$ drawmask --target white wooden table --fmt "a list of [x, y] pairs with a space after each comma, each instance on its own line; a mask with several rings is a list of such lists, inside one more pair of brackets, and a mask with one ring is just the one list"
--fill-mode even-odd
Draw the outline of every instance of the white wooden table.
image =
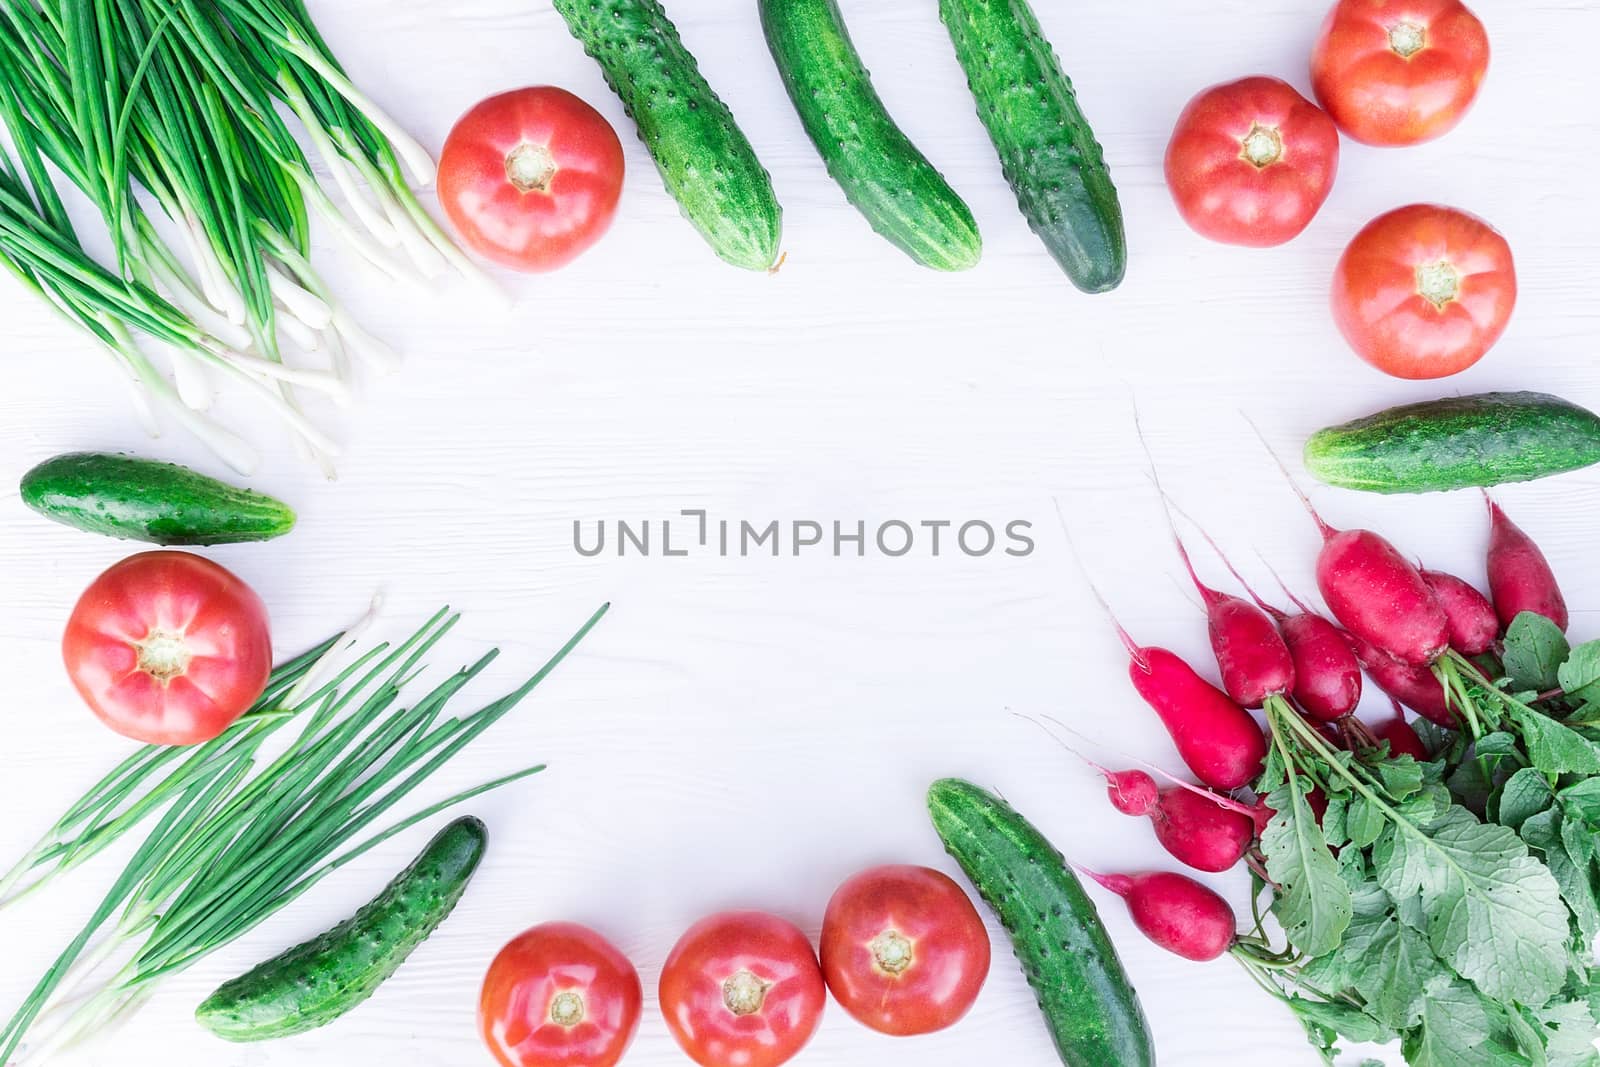
[[[1324, 0], [1040, 0], [1038, 6], [1106, 146], [1127, 210], [1133, 265], [1116, 294], [1087, 299], [1069, 287], [1016, 213], [930, 0], [842, 0], [855, 37], [892, 112], [974, 207], [987, 243], [980, 269], [950, 278], [916, 268], [870, 232], [828, 179], [782, 92], [749, 0], [675, 0], [679, 28], [769, 166], [785, 206], [787, 266], [771, 279], [721, 265], [679, 217], [595, 68], [543, 0], [347, 0], [312, 5], [356, 77], [435, 149], [456, 116], [480, 96], [525, 83], [559, 83], [593, 102], [624, 130], [631, 176], [615, 231], [579, 264], [554, 277], [506, 280], [519, 299], [510, 314], [485, 310], [462, 293], [394, 294], [327, 255], [328, 270], [370, 324], [405, 349], [410, 364], [337, 425], [349, 451], [334, 485], [299, 464], [277, 437], [255, 485], [297, 504], [303, 524], [289, 539], [212, 552], [264, 593], [285, 654], [329, 634], [383, 589], [391, 635], [447, 602], [467, 613], [441, 669], [498, 643], [507, 653], [476, 693], [511, 685], [607, 598], [611, 617], [532, 701], [439, 777], [436, 794], [542, 758], [549, 773], [471, 805], [492, 825], [492, 853], [458, 913], [368, 1005], [316, 1035], [259, 1047], [225, 1047], [187, 1018], [214, 984], [351, 912], [422, 845], [420, 829], [366, 857], [269, 925], [174, 980], [117, 1037], [77, 1061], [123, 1067], [380, 1063], [395, 1067], [488, 1064], [473, 1027], [477, 984], [500, 943], [533, 922], [566, 917], [599, 926], [635, 959], [649, 991], [634, 1067], [684, 1064], [653, 1002], [660, 962], [679, 932], [702, 914], [728, 906], [772, 908], [815, 932], [832, 887], [859, 867], [886, 860], [948, 865], [924, 817], [921, 794], [932, 778], [957, 773], [1000, 788], [1078, 861], [1110, 870], [1170, 865], [1145, 827], [1110, 812], [1092, 775], [1017, 715], [1058, 715], [1114, 749], [1177, 766], [1160, 726], [1130, 692], [1116, 641], [1065, 550], [1050, 500], [1059, 497], [1096, 579], [1135, 634], [1205, 661], [1202, 621], [1177, 572], [1132, 424], [1135, 400], [1169, 489], [1264, 582], [1258, 550], [1304, 589], [1316, 538], [1244, 419], [1247, 413], [1287, 455], [1315, 426], [1444, 391], [1535, 387], [1600, 404], [1594, 265], [1600, 257], [1600, 214], [1593, 207], [1600, 9], [1586, 0], [1482, 0], [1496, 61], [1476, 112], [1446, 140], [1403, 152], [1347, 146], [1339, 185], [1314, 227], [1290, 247], [1260, 253], [1209, 245], [1183, 228], [1161, 183], [1161, 155], [1176, 112], [1202, 86], [1254, 72], [1280, 74], [1301, 86]], [[1376, 213], [1423, 199], [1485, 214], [1514, 244], [1523, 296], [1506, 339], [1476, 370], [1443, 385], [1397, 383], [1365, 368], [1344, 348], [1326, 309], [1328, 278], [1344, 242]], [[131, 547], [46, 524], [0, 493], [0, 677], [0, 849], [9, 859], [127, 748], [84, 711], [58, 665], [58, 636], [77, 593]], [[0, 391], [0, 484], [60, 450], [126, 448], [223, 472], [182, 435], [146, 441], [101, 359], [14, 285], [0, 285], [7, 383]], [[583, 558], [572, 549], [572, 521], [664, 519], [697, 507], [733, 521], [1032, 521], [1032, 556], [718, 557]], [[1147, 1008], [1164, 1065], [1315, 1062], [1297, 1026], [1228, 960], [1194, 966], [1146, 945], [1114, 899], [1100, 904]], [[800, 1064], [1049, 1065], [1056, 1060], [1003, 940], [990, 981], [970, 1019], [947, 1033], [906, 1043], [872, 1035], [834, 1008]], [[1505, 490], [1502, 500], [1550, 552], [1566, 585], [1580, 634], [1600, 630], [1600, 571], [1592, 563], [1600, 473]], [[1435, 565], [1480, 578], [1486, 524], [1474, 495], [1386, 500], [1320, 491], [1331, 521], [1375, 524]], [[7, 1013], [110, 882], [119, 851], [0, 920], [0, 1012]], [[1244, 877], [1209, 879], [1242, 906]]]

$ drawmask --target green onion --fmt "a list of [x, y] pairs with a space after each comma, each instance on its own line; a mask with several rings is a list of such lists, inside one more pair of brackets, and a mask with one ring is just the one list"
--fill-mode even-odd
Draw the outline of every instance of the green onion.
[[[355, 253], [391, 279], [432, 279], [450, 268], [483, 285], [487, 276], [454, 245], [417, 201], [404, 175], [430, 182], [434, 166], [427, 153], [348, 78], [299, 0], [10, 0], [0, 8], [0, 123], [10, 137], [14, 160], [0, 147], [0, 263], [98, 341], [121, 366], [151, 419], [166, 411], [243, 471], [255, 465], [254, 450], [204, 416], [218, 381], [242, 384], [283, 421], [300, 449], [329, 469], [338, 447], [300, 413], [299, 391], [313, 390], [347, 401], [354, 356], [381, 370], [393, 367], [393, 354], [358, 326], [309, 264], [309, 218], [322, 218]], [[115, 247], [115, 269], [100, 266], [80, 246], [44, 165], [47, 160], [97, 209]], [[344, 209], [322, 188], [286, 116], [293, 115], [329, 172]], [[135, 349], [135, 334], [152, 336], [171, 352], [170, 378]], [[171, 221], [172, 245], [145, 213], [151, 204]], [[316, 358], [323, 366], [287, 365], [286, 349]]]
[[[29, 896], [151, 818], [155, 825], [84, 927], [50, 967], [0, 1034], [0, 1063], [8, 1063], [28, 1038], [30, 1062], [44, 1059], [137, 1007], [161, 978], [176, 973], [253, 929], [336, 871], [390, 838], [454, 805], [538, 772], [543, 766], [526, 767], [424, 808], [373, 833], [370, 828], [531, 693], [599, 622], [610, 606], [604, 604], [541, 669], [515, 690], [463, 717], [446, 715], [450, 702], [498, 656], [494, 650], [440, 683], [414, 704], [401, 706], [401, 697], [422, 672], [422, 661], [459, 619], [443, 609], [399, 646], [374, 646], [324, 682], [321, 677], [352, 642], [350, 631], [279, 667], [254, 709], [212, 742], [189, 749], [142, 748], [88, 791], [0, 882], [0, 908]], [[278, 757], [257, 770], [264, 742], [293, 723], [299, 730]], [[112, 977], [93, 983], [100, 966], [121, 959]]]

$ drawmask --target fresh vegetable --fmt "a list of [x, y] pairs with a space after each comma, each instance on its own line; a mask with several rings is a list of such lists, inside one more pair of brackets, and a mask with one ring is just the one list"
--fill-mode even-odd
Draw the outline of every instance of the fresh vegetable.
[[622, 192], [625, 169], [624, 151], [614, 129], [599, 112], [574, 94], [554, 86], [538, 86], [497, 94], [473, 106], [452, 128], [440, 156], [438, 180], [440, 204], [466, 245], [500, 265], [527, 272], [547, 272], [567, 265], [602, 238], [612, 224]]
[[153, 551], [129, 557], [105, 571], [85, 591], [70, 616], [63, 641], [63, 655], [71, 681], [97, 717], [117, 733], [153, 745], [191, 745], [212, 740], [229, 728], [260, 696], [271, 674], [272, 655], [266, 607], [252, 589], [226, 569], [199, 556], [175, 551]]
[[1280, 632], [1293, 657], [1296, 681], [1293, 697], [1296, 704], [1309, 715], [1322, 722], [1336, 722], [1352, 715], [1359, 705], [1363, 687], [1360, 665], [1341, 632], [1330, 622], [1315, 612], [1303, 611], [1279, 621]]
[[381, 893], [350, 918], [321, 935], [263, 963], [217, 989], [195, 1012], [198, 1023], [216, 1036], [235, 1042], [262, 1041], [294, 1035], [327, 1025], [371, 997], [454, 910], [478, 866], [487, 844], [487, 828], [476, 818], [464, 816], [441, 830], [410, 866], [400, 873]]
[[1153, 943], [1187, 959], [1204, 962], [1217, 958], [1228, 952], [1235, 940], [1236, 920], [1227, 902], [1212, 890], [1183, 875], [1167, 872], [1108, 875], [1085, 871], [1087, 875], [1103, 887], [1124, 899], [1135, 924]]
[[1394, 702], [1394, 715], [1374, 727], [1374, 733], [1378, 740], [1388, 743], [1391, 758], [1409, 756], [1420, 762], [1428, 762], [1432, 756], [1416, 731], [1406, 719], [1401, 706], [1398, 702]]
[[1407, 663], [1353, 635], [1346, 636], [1362, 667], [1383, 692], [1430, 721], [1447, 728], [1456, 728], [1458, 719], [1438, 678], [1426, 667]]
[[1312, 75], [1315, 94], [1344, 132], [1364, 143], [1383, 146], [1409, 146], [1436, 138], [1455, 128], [1472, 105], [1487, 71], [1491, 48], [1483, 25], [1460, 0], [1337, 0], [1326, 19], [1312, 56]]
[[1213, 789], [1228, 790], [1246, 785], [1259, 772], [1266, 746], [1259, 727], [1239, 705], [1196, 673], [1184, 660], [1166, 649], [1141, 647], [1118, 629], [1130, 656], [1129, 676], [1140, 695], [1163, 721], [1181, 757], [1198, 778]]
[[820, 1022], [827, 995], [821, 968], [809, 941], [800, 930], [781, 918], [757, 912], [729, 912], [710, 916], [691, 927], [674, 946], [663, 967], [658, 995], [668, 1028], [686, 1054], [702, 1067], [777, 1067], [793, 1058], [810, 1041]]
[[[301, 451], [329, 469], [339, 447], [300, 411], [304, 393], [347, 397], [357, 358], [379, 370], [393, 369], [395, 354], [360, 327], [310, 262], [312, 216], [388, 279], [434, 279], [452, 268], [482, 282], [482, 274], [443, 234], [409, 189], [405, 173], [424, 184], [433, 178], [433, 161], [344, 74], [300, 0], [258, 0], [220, 5], [134, 0], [91, 8], [55, 0], [5, 5], [0, 14], [0, 117], [15, 154], [0, 153], [0, 264], [94, 338], [117, 364], [153, 429], [157, 408], [200, 437], [233, 467], [248, 472], [256, 451], [205, 411], [222, 381], [262, 403], [289, 430]], [[112, 251], [106, 264], [87, 252], [55, 186], [58, 176], [82, 193], [99, 216]], [[162, 342], [173, 359], [170, 379], [138, 348], [137, 334]], [[337, 207], [318, 175], [327, 173], [345, 206]]]
[[[400, 832], [466, 800], [537, 772], [539, 767], [523, 769], [434, 804], [369, 837], [373, 825], [528, 696], [589, 633], [609, 608], [603, 605], [540, 670], [515, 690], [462, 718], [446, 714], [450, 701], [496, 658], [492, 651], [413, 701], [404, 697], [422, 661], [458, 619], [443, 610], [403, 643], [376, 646], [326, 679], [350, 634], [279, 670], [255, 714], [240, 719], [219, 738], [191, 750], [147, 748], [135, 753], [68, 810], [0, 882], [0, 901], [12, 903], [39, 890], [161, 811], [162, 815], [88, 921], [0, 1031], [0, 1062], [7, 1062], [25, 1039], [39, 1060], [88, 1034], [102, 1031], [144, 1001], [158, 984], [259, 926], [336, 871]], [[93, 989], [71, 989], [66, 980], [94, 972], [94, 965], [124, 953], [129, 961]], [[292, 723], [300, 726], [278, 756], [255, 767], [262, 745]], [[38, 1024], [58, 1001], [65, 1010], [48, 1014], [48, 1034]]]
[[1570, 624], [1568, 608], [1552, 568], [1541, 550], [1505, 513], [1492, 498], [1488, 503], [1491, 520], [1491, 532], [1487, 568], [1492, 601], [1501, 623], [1508, 628], [1517, 617], [1525, 612], [1533, 613], [1551, 621], [1559, 631], [1565, 632]]
[[1165, 178], [1182, 217], [1193, 230], [1217, 242], [1254, 247], [1270, 247], [1288, 242], [1305, 230], [1329, 196], [1338, 170], [1339, 134], [1331, 118], [1281, 79], [1258, 76], [1212, 87], [1194, 97], [1180, 116], [1165, 156]]
[[1154, 810], [1160, 799], [1160, 789], [1154, 778], [1143, 770], [1116, 771], [1093, 765], [1106, 780], [1108, 797], [1113, 806], [1121, 813], [1132, 816], [1147, 816]]
[[1517, 299], [1517, 279], [1511, 250], [1505, 239], [1483, 220], [1452, 208], [1421, 204], [1397, 209], [1374, 220], [1354, 238], [1340, 260], [1334, 278], [1332, 303], [1336, 324], [1358, 356], [1385, 373], [1404, 379], [1430, 379], [1451, 376], [1477, 363], [1500, 338], [1508, 323]]
[[1155, 1062], [1153, 1043], [1141, 1006], [1093, 903], [1059, 853], [1043, 835], [1001, 799], [967, 782], [946, 778], [931, 785], [927, 802], [934, 827], [944, 844], [1009, 933], [1064, 1065], [1116, 1064], [1120, 1067], [1147, 1067]]
[[678, 201], [684, 215], [724, 261], [749, 270], [768, 270], [778, 261], [782, 214], [768, 175], [730, 111], [703, 78], [696, 61], [658, 0], [554, 0], [554, 6], [621, 100], [657, 166], [669, 193]]
[[1156, 837], [1166, 851], [1188, 867], [1205, 872], [1219, 872], [1233, 869], [1245, 855], [1255, 838], [1255, 826], [1252, 818], [1221, 798], [1184, 787], [1174, 787], [1163, 791], [1160, 802], [1150, 814]]
[[1316, 432], [1305, 445], [1305, 461], [1312, 475], [1331, 485], [1383, 493], [1420, 493], [1527, 481], [1600, 463], [1600, 416], [1547, 393], [1484, 393], [1405, 405]]
[[881, 101], [852, 42], [836, 0], [761, 0], [759, 7], [767, 41], [796, 111], [831, 175], [876, 231], [922, 265], [948, 271], [971, 269], [981, 259], [982, 239], [969, 207], [894, 122]]
[[841, 1006], [858, 1021], [878, 1032], [899, 1036], [926, 1034], [952, 1026], [968, 1013], [988, 976], [991, 946], [984, 924], [965, 892], [950, 877], [929, 868], [899, 865], [869, 869], [847, 880], [830, 898], [823, 920], [819, 957], [827, 986]]
[[940, 0], [939, 8], [978, 108], [1025, 219], [1076, 287], [1090, 294], [1116, 289], [1126, 274], [1127, 246], [1121, 206], [1103, 152], [1079, 104], [1075, 92], [1027, 0]]
[[616, 1067], [636, 1036], [641, 1012], [642, 988], [638, 974], [629, 960], [600, 934], [576, 923], [554, 922], [533, 927], [508, 943], [495, 958], [486, 976], [480, 1000], [479, 1025], [485, 1043], [502, 1067]]
[[271, 497], [223, 483], [182, 466], [108, 453], [69, 453], [49, 459], [27, 472], [20, 483], [23, 503], [47, 518], [86, 532], [162, 545], [200, 546], [268, 540], [288, 533], [297, 521], [290, 507]]
[[1473, 657], [1492, 651], [1498, 641], [1500, 626], [1495, 610], [1488, 598], [1464, 580], [1446, 573], [1424, 569], [1420, 574], [1433, 592], [1448, 621], [1451, 647], [1462, 655]]

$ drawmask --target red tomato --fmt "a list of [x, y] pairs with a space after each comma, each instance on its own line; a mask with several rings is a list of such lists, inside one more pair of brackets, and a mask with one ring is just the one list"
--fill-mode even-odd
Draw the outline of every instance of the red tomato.
[[1475, 364], [1503, 334], [1517, 299], [1517, 283], [1511, 250], [1503, 237], [1483, 220], [1452, 208], [1415, 204], [1378, 217], [1357, 235], [1342, 257], [1335, 276], [1332, 303], [1338, 327], [1360, 356], [1383, 372], [1406, 379], [1431, 379], [1452, 375]]
[[1339, 131], [1329, 116], [1280, 79], [1258, 76], [1209, 88], [1194, 98], [1181, 114], [1166, 154], [1164, 173], [1182, 218], [1201, 235], [1220, 242], [1255, 247], [1279, 246], [1300, 234], [1312, 221], [1331, 191], [1339, 165]]
[[967, 1013], [985, 982], [990, 967], [990, 943], [985, 926], [969, 898], [953, 880], [938, 871], [918, 866], [885, 866], [864, 871], [845, 882], [834, 894], [825, 913], [821, 942], [821, 962], [827, 986], [846, 1011], [868, 1027], [883, 1033], [904, 1036], [928, 1033], [951, 1026]]
[[192, 745], [216, 738], [243, 714], [263, 692], [271, 672], [272, 658], [266, 607], [252, 589], [226, 569], [202, 557], [178, 551], [153, 551], [132, 556], [106, 570], [84, 591], [69, 620], [63, 642], [64, 659], [71, 680], [97, 716], [119, 734], [154, 745]]
[[601, 114], [577, 96], [559, 88], [544, 86], [513, 91], [489, 98], [469, 110], [449, 133], [439, 162], [438, 185], [440, 204], [465, 242], [492, 261], [525, 272], [546, 272], [565, 266], [600, 239], [611, 225], [621, 194], [625, 167], [622, 146], [613, 128]]
[[1488, 69], [1490, 46], [1483, 24], [1458, 0], [1339, 0], [1327, 17], [1312, 56], [1313, 88], [1318, 99], [1342, 130], [1358, 141], [1379, 146], [1413, 145], [1439, 137], [1457, 125], [1473, 103]]
[[668, 1027], [684, 1051], [702, 1067], [779, 1067], [808, 1044], [819, 1023], [827, 996], [819, 963], [808, 939], [798, 928], [780, 918], [757, 912], [728, 912], [705, 918], [684, 934], [665, 961], [658, 994]]
[[481, 992], [479, 1022], [483, 1040], [503, 1067], [612, 1067], [621, 1060], [636, 1034], [641, 1011], [642, 989], [638, 974], [628, 959], [595, 931], [573, 923], [549, 923], [529, 929], [504, 947], [491, 964]]

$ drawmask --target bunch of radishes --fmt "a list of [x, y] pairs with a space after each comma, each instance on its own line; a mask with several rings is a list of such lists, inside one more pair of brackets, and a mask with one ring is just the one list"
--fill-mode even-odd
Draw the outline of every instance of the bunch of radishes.
[[[1130, 676], [1135, 689], [1161, 719], [1199, 786], [1149, 768], [1172, 783], [1164, 789], [1146, 769], [1115, 770], [1091, 764], [1105, 777], [1112, 806], [1126, 815], [1149, 817], [1162, 847], [1190, 868], [1216, 874], [1246, 861], [1264, 885], [1271, 886], [1258, 846], [1274, 813], [1263, 794], [1248, 803], [1233, 793], [1258, 783], [1271, 743], [1304, 744], [1329, 755], [1345, 750], [1367, 764], [1404, 757], [1427, 762], [1431, 754], [1400, 708], [1404, 704], [1436, 725], [1477, 738], [1483, 703], [1509, 699], [1475, 659], [1496, 654], [1504, 631], [1519, 614], [1533, 611], [1565, 631], [1569, 614], [1551, 567], [1537, 545], [1490, 499], [1491, 536], [1487, 564], [1490, 597], [1456, 576], [1420, 568], [1383, 536], [1367, 530], [1335, 530], [1300, 493], [1324, 540], [1315, 571], [1331, 620], [1292, 596], [1293, 613], [1271, 606], [1240, 580], [1249, 600], [1201, 583], [1180, 538], [1178, 552], [1202, 599], [1222, 684], [1219, 689], [1168, 649], [1140, 646], [1120, 625], [1115, 626], [1130, 656]], [[1190, 960], [1212, 960], [1231, 950], [1255, 961], [1282, 959], [1262, 939], [1238, 934], [1235, 913], [1223, 898], [1189, 876], [1168, 872], [1111, 875], [1084, 872], [1126, 901], [1135, 924], [1156, 944]], [[1393, 699], [1396, 715], [1375, 727], [1354, 718], [1363, 690], [1363, 672]], [[1319, 824], [1326, 801], [1317, 789], [1306, 798]], [[1267, 731], [1249, 713], [1265, 711]]]

